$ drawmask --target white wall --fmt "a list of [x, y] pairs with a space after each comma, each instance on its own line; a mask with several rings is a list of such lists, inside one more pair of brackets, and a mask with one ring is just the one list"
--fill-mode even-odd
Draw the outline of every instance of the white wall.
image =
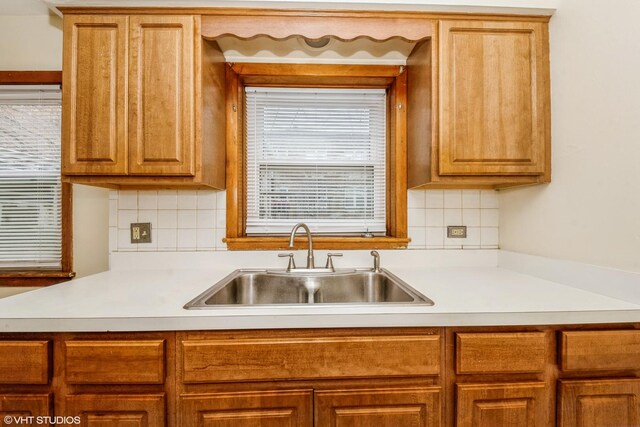
[[[62, 20], [54, 15], [22, 15], [18, 16], [0, 15], [0, 70], [60, 70], [62, 62]], [[74, 226], [74, 267], [78, 277], [108, 270], [108, 191], [102, 189], [75, 185], [73, 196]]]
[[526, 253], [573, 260], [640, 272], [640, 43], [640, 30], [637, 19], [640, 15], [640, 3], [636, 0], [562, 0], [551, 22], [552, 114], [553, 177], [550, 185], [504, 191], [500, 194], [501, 217], [501, 248]]

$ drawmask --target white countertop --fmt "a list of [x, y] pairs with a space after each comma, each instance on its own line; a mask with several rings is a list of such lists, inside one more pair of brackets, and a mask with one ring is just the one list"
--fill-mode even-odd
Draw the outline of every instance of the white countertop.
[[0, 299], [0, 332], [126, 331], [351, 327], [438, 326], [515, 325], [640, 322], [640, 306], [634, 298], [625, 299], [612, 297], [494, 266], [438, 267], [427, 268], [419, 267], [383, 266], [434, 301], [434, 306], [331, 305], [233, 308], [221, 307], [205, 310], [184, 310], [183, 305], [224, 277], [237, 267], [228, 265], [223, 268], [202, 269], [186, 268], [114, 270], [43, 289]]

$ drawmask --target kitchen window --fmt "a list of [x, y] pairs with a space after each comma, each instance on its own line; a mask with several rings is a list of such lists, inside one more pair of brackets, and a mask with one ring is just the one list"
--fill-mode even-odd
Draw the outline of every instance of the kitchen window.
[[[59, 85], [4, 85], [0, 86], [0, 285], [39, 285], [50, 284], [72, 276], [70, 265], [70, 248], [64, 232], [70, 228], [69, 187], [61, 182], [60, 169], [61, 139], [60, 132], [61, 108]], [[2, 82], [6, 84], [8, 72], [3, 72]], [[17, 73], [22, 76], [30, 73]]]
[[386, 231], [386, 167], [386, 90], [376, 89], [245, 87], [247, 207], [246, 235], [288, 234], [293, 223], [304, 222], [317, 234], [362, 235], [385, 235]]
[[231, 64], [227, 76], [228, 130], [227, 159], [227, 244], [230, 249], [286, 249], [288, 234], [296, 223], [305, 221], [313, 233], [315, 246], [319, 248], [385, 248], [406, 246], [406, 196], [405, 113], [406, 81], [403, 68], [398, 66], [358, 66], [274, 64]]

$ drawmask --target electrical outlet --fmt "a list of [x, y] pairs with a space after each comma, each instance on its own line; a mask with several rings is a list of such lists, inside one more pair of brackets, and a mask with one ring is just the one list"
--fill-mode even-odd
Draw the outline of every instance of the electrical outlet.
[[151, 223], [133, 223], [130, 225], [131, 235], [131, 244], [146, 243], [151, 243]]
[[466, 238], [467, 236], [467, 227], [465, 226], [447, 226], [447, 237], [450, 238]]

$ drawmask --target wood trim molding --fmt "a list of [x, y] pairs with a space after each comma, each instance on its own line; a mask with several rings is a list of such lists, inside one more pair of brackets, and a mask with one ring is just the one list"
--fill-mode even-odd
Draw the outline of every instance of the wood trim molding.
[[[202, 35], [206, 38], [214, 38], [229, 34], [242, 38], [252, 38], [260, 35], [264, 35], [276, 39], [283, 39], [296, 35], [311, 39], [317, 39], [327, 36], [333, 36], [344, 41], [353, 40], [360, 37], [364, 37], [379, 41], [387, 40], [394, 37], [399, 37], [409, 41], [416, 41], [432, 37], [435, 31], [435, 22], [424, 18], [415, 18], [399, 17], [392, 15], [363, 17], [359, 15], [344, 16], [326, 16], [303, 13], [295, 15], [287, 15], [283, 14], [273, 15], [254, 14], [250, 13], [227, 16], [221, 15], [208, 15], [202, 17]], [[261, 24], [256, 25], [257, 18]]]
[[[227, 229], [225, 242], [231, 250], [274, 249], [285, 249], [289, 246], [286, 238], [281, 236], [245, 236], [246, 211], [244, 161], [243, 87], [247, 84], [268, 86], [339, 87], [375, 87], [386, 88], [389, 92], [387, 154], [388, 159], [387, 180], [387, 236], [370, 238], [338, 236], [319, 236], [314, 239], [315, 246], [320, 249], [380, 249], [405, 248], [409, 241], [407, 236], [406, 127], [406, 110], [407, 76], [404, 67], [393, 66], [339, 65], [271, 64], [236, 64], [228, 65], [226, 80], [227, 88], [227, 179]], [[274, 77], [278, 78], [277, 82], [272, 81]]]
[[0, 71], [0, 84], [23, 85], [53, 85], [62, 83], [62, 71]]
[[303, 17], [344, 18], [354, 17], [361, 18], [397, 18], [430, 20], [446, 19], [477, 20], [495, 20], [549, 22], [554, 10], [542, 9], [547, 13], [507, 13], [495, 11], [480, 11], [476, 13], [471, 13], [467, 11], [413, 11], [363, 10], [292, 9], [220, 7], [115, 7], [60, 6], [56, 8], [64, 14], [124, 14], [128, 15], [135, 14], [140, 15], [145, 14], [200, 15], [204, 18], [215, 17], [253, 16], [255, 18], [268, 16], [285, 17]]
[[[73, 269], [73, 247], [72, 185], [63, 181], [62, 186], [62, 250], [61, 271], [43, 271], [39, 270], [27, 271], [0, 271], [0, 287], [5, 286], [27, 287], [36, 286], [47, 286], [69, 280], [75, 276]], [[49, 85], [62, 84], [62, 71], [0, 71], [0, 84], [19, 85], [32, 85], [45, 84]]]

